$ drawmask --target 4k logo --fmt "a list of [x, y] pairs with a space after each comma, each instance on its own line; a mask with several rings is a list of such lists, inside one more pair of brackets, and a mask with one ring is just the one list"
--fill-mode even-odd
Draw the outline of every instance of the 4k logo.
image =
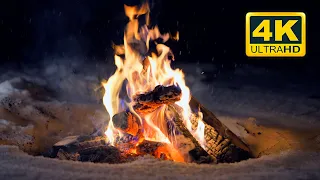
[[306, 18], [304, 13], [300, 12], [252, 12], [246, 14], [246, 53], [248, 57], [301, 57], [305, 56], [306, 52]]

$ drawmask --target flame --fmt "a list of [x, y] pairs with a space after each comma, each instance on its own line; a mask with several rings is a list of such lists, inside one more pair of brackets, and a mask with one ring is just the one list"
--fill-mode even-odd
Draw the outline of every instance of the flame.
[[202, 120], [203, 116], [202, 111], [201, 113], [199, 110], [197, 119], [198, 121], [198, 125], [196, 131], [194, 133], [195, 138], [197, 139], [202, 147], [205, 148], [205, 139], [204, 135], [205, 129], [205, 125], [203, 121]]
[[179, 32], [178, 30], [174, 36], [172, 36], [172, 39], [177, 40], [175, 41], [179, 41]]
[[[168, 57], [171, 53], [171, 49], [163, 44], [157, 44], [156, 48], [158, 55], [154, 53], [150, 56], [145, 57], [149, 49], [149, 40], [163, 39], [163, 43], [170, 38], [170, 34], [161, 34], [157, 26], [151, 29], [148, 28], [149, 20], [149, 7], [147, 3], [139, 7], [124, 6], [125, 12], [130, 20], [126, 27], [124, 35], [124, 45], [120, 46], [114, 46], [115, 51], [124, 53], [124, 59], [115, 54], [115, 64], [117, 68], [115, 72], [107, 81], [102, 83], [105, 90], [103, 101], [105, 107], [109, 115], [110, 119], [105, 133], [110, 144], [116, 145], [116, 137], [123, 135], [113, 126], [112, 117], [121, 111], [119, 103], [120, 99], [119, 95], [123, 85], [126, 81], [126, 93], [130, 100], [138, 93], [152, 91], [158, 85], [165, 85], [163, 86], [175, 85], [181, 87], [182, 96], [180, 101], [175, 104], [181, 107], [184, 123], [189, 131], [194, 135], [202, 146], [204, 142], [204, 125], [202, 121], [202, 116], [198, 116], [198, 127], [196, 131], [192, 130], [192, 125], [190, 120], [192, 113], [189, 105], [190, 97], [190, 91], [185, 82], [185, 77], [181, 69], [172, 69]], [[154, 112], [146, 115], [139, 115], [134, 112], [131, 102], [127, 102], [127, 107], [132, 112], [136, 114], [139, 118], [143, 128], [143, 139], [161, 142], [173, 145], [169, 138], [166, 126], [165, 105], [164, 105]], [[139, 26], [138, 16], [145, 15], [145, 25]], [[178, 34], [171, 38], [178, 40], [180, 35]], [[177, 161], [181, 161], [181, 158], [176, 158]], [[137, 153], [134, 149], [130, 152]], [[171, 150], [175, 154], [177, 154], [175, 150]]]
[[[123, 63], [119, 56], [115, 56], [115, 63], [117, 67], [117, 69], [115, 73], [109, 78], [107, 82], [102, 82], [102, 84], [105, 90], [106, 90], [103, 99], [103, 103], [109, 115], [110, 119], [119, 111], [119, 91], [125, 78], [122, 73]], [[114, 139], [115, 141], [114, 134], [116, 129], [114, 127], [112, 121], [109, 121], [108, 127], [106, 132], [105, 133], [109, 141], [113, 146], [114, 144]]]

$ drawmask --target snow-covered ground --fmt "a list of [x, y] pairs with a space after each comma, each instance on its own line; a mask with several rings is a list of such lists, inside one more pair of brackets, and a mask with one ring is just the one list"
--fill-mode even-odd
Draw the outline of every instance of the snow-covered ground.
[[110, 179], [114, 180], [119, 179], [191, 179], [279, 179], [319, 179], [320, 175], [319, 171], [320, 165], [319, 166], [320, 153], [312, 153], [286, 152], [280, 155], [272, 155], [233, 164], [206, 165], [186, 164], [175, 163], [164, 161], [160, 161], [150, 157], [145, 157], [131, 163], [114, 165], [73, 162], [67, 161], [63, 162], [55, 159], [46, 159], [42, 157], [34, 157], [24, 154], [14, 147], [0, 146], [0, 165], [1, 169], [0, 174], [1, 179], [55, 179], [59, 180], [70, 179]]
[[[202, 81], [212, 65], [179, 65], [186, 73], [186, 80], [194, 96], [217, 115], [219, 119], [246, 142], [252, 150], [254, 155], [263, 157], [234, 164], [221, 164], [212, 166], [188, 164], [179, 164], [155, 160], [149, 156], [130, 164], [115, 165], [67, 162], [30, 156], [18, 150], [15, 146], [31, 154], [36, 154], [44, 150], [60, 139], [69, 135], [90, 134], [96, 129], [102, 127], [108, 117], [101, 103], [102, 93], [99, 82], [113, 73], [114, 67], [105, 63], [91, 63], [87, 60], [71, 59], [56, 60], [52, 59], [45, 62], [43, 67], [25, 69], [17, 71], [4, 66], [0, 68], [0, 143], [14, 146], [0, 146], [0, 162], [2, 179], [78, 179], [82, 178], [99, 179], [105, 178], [116, 179], [124, 178], [131, 179], [144, 179], [149, 178], [162, 179], [166, 178], [179, 179], [257, 179], [261, 178], [284, 179], [315, 179], [320, 178], [320, 174], [317, 169], [320, 169], [320, 110], [319, 91], [312, 87], [283, 82], [279, 79], [269, 80], [278, 76], [266, 77], [265, 69], [260, 69], [247, 66], [237, 69], [233, 79], [210, 82]], [[263, 81], [270, 80], [266, 84], [274, 82], [281, 85], [282, 90], [267, 87], [259, 85], [259, 77], [264, 77]], [[304, 88], [311, 88], [308, 94], [298, 91]]]

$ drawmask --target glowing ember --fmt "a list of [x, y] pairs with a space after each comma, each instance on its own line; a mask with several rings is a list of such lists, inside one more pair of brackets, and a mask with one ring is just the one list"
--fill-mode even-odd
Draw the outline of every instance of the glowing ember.
[[[151, 56], [145, 56], [149, 50], [149, 42], [161, 38], [164, 42], [171, 38], [169, 34], [162, 35], [157, 27], [150, 29], [146, 26], [149, 24], [149, 8], [148, 4], [144, 4], [140, 7], [133, 7], [125, 6], [125, 12], [130, 20], [126, 28], [124, 35], [124, 46], [114, 46], [117, 53], [124, 52], [124, 60], [119, 56], [115, 55], [115, 63], [117, 70], [107, 81], [102, 83], [105, 89], [103, 100], [106, 109], [110, 116], [110, 120], [105, 133], [110, 144], [117, 146], [116, 139], [124, 136], [124, 132], [117, 129], [111, 119], [115, 115], [128, 109], [138, 120], [141, 125], [140, 133], [136, 135], [137, 139], [135, 146], [136, 147], [144, 140], [166, 144], [167, 148], [162, 147], [157, 149], [155, 156], [160, 158], [161, 153], [169, 155], [175, 161], [185, 161], [176, 149], [175, 137], [174, 133], [170, 133], [167, 126], [168, 122], [169, 113], [166, 105], [159, 105], [155, 111], [148, 113], [139, 113], [133, 108], [135, 95], [152, 91], [159, 85], [165, 86], [178, 86], [181, 90], [181, 97], [175, 104], [181, 108], [184, 124], [191, 133], [203, 147], [205, 142], [204, 137], [204, 124], [202, 121], [202, 113], [199, 111], [197, 115], [193, 115], [189, 105], [190, 97], [190, 89], [186, 86], [183, 72], [179, 69], [172, 69], [168, 57], [171, 53], [170, 48], [162, 44], [156, 44], [157, 55], [153, 52]], [[126, 99], [119, 96], [121, 90], [123, 85], [126, 85], [126, 94], [129, 100], [126, 104], [126, 109], [120, 108], [120, 100]], [[190, 119], [192, 117], [197, 117], [198, 123], [197, 129], [192, 129], [192, 125]], [[140, 15], [145, 15], [145, 25], [141, 26], [137, 17]], [[138, 153], [134, 147], [128, 151], [131, 153]], [[178, 33], [173, 39], [178, 40]]]

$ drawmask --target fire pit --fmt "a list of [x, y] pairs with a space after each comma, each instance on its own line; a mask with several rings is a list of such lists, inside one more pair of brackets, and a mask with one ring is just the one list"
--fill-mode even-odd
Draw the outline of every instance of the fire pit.
[[[239, 161], [250, 157], [249, 148], [240, 139], [218, 120], [214, 114], [208, 110], [193, 97], [185, 82], [183, 72], [179, 69], [172, 69], [170, 65], [171, 61], [168, 56], [173, 56], [169, 48], [159, 41], [164, 42], [173, 37], [168, 34], [162, 35], [157, 27], [149, 30], [149, 7], [147, 3], [138, 6], [125, 6], [125, 12], [129, 19], [124, 35], [124, 45], [115, 47], [116, 52], [115, 63], [117, 70], [107, 81], [102, 83], [105, 90], [103, 101], [105, 107], [110, 117], [108, 125], [102, 132], [98, 132], [88, 136], [75, 136], [67, 137], [54, 145], [50, 153], [50, 157], [68, 160], [113, 163], [119, 163], [132, 161], [141, 156], [148, 154], [160, 159], [181, 162], [210, 163], [233, 162]], [[152, 52], [151, 44], [155, 47], [155, 52]]]

